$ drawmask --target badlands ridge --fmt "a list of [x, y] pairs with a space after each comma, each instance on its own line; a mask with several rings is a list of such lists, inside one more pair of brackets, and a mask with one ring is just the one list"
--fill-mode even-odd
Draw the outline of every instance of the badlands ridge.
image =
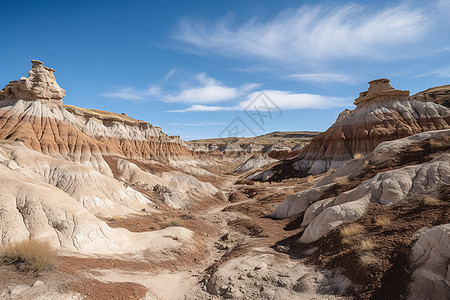
[[64, 90], [56, 82], [53, 69], [44, 66], [42, 62], [34, 60], [28, 76], [9, 83], [0, 92], [0, 245], [5, 246], [31, 239], [48, 242], [57, 252], [57, 265], [37, 275], [20, 273], [13, 265], [1, 264], [0, 298], [7, 299], [448, 299], [450, 295], [450, 107], [450, 86], [432, 88], [411, 96], [408, 90], [395, 90], [386, 78], [370, 81], [368, 90], [355, 99], [356, 109], [343, 111], [326, 132], [277, 132], [259, 137], [200, 140], [187, 142], [164, 133], [161, 128], [122, 114], [63, 105]]

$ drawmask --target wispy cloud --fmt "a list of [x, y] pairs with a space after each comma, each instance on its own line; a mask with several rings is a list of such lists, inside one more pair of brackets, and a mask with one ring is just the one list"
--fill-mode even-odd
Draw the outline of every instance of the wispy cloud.
[[188, 112], [208, 112], [227, 111], [235, 111], [240, 109], [236, 106], [228, 107], [220, 106], [216, 106], [200, 105], [194, 104], [187, 108], [176, 110], [168, 110], [168, 112], [179, 112], [183, 113]]
[[219, 82], [214, 79], [207, 76], [206, 73], [201, 73], [196, 76], [197, 81], [201, 84], [199, 86], [186, 88], [175, 94], [169, 95], [165, 97], [164, 101], [168, 102], [183, 103], [198, 103], [202, 104], [209, 103], [215, 103], [224, 101], [236, 98], [238, 96], [239, 92], [237, 88], [229, 87], [223, 85]]
[[121, 99], [133, 101], [139, 100], [143, 100], [144, 98], [138, 94], [134, 87], [118, 87], [120, 88], [116, 88], [116, 90], [112, 92], [101, 94], [100, 96], [104, 97]]
[[[314, 94], [298, 93], [294, 93], [286, 91], [272, 90], [264, 90], [251, 93], [246, 97], [246, 99], [233, 106], [218, 106], [196, 105], [192, 105], [187, 108], [179, 110], [171, 110], [171, 112], [203, 112], [226, 111], [243, 111], [241, 110], [254, 111], [266, 107], [272, 103], [276, 109], [285, 110], [310, 109], [327, 109], [333, 107], [338, 107], [349, 106], [353, 102], [353, 98], [339, 97], [331, 97]], [[262, 92], [268, 98], [270, 103], [267, 103], [267, 99], [260, 97]]]
[[214, 126], [222, 126], [228, 124], [225, 122], [211, 122], [207, 121], [207, 122], [188, 123], [172, 123], [168, 125], [174, 126], [191, 127], [195, 127]]
[[168, 80], [175, 74], [176, 70], [176, 68], [171, 68], [167, 74], [162, 78], [162, 82], [166, 82]]
[[100, 95], [101, 97], [112, 98], [127, 100], [134, 102], [144, 102], [151, 98], [160, 94], [160, 88], [156, 86], [151, 86], [145, 90], [138, 90], [134, 87], [119, 87], [115, 88], [113, 92], [104, 93]]
[[194, 76], [195, 82], [185, 83], [183, 88], [176, 91], [170, 91], [165, 89], [165, 82], [175, 73], [175, 69], [171, 69], [168, 74], [164, 76], [159, 85], [153, 85], [145, 90], [139, 90], [134, 87], [119, 87], [108, 93], [101, 94], [102, 97], [116, 98], [136, 102], [144, 102], [154, 100], [170, 103], [205, 104], [222, 102], [232, 100], [247, 94], [261, 86], [257, 83], [245, 83], [237, 87], [230, 87], [215, 79], [210, 77], [205, 73], [201, 73]]
[[450, 78], [450, 65], [446, 65], [448, 66], [445, 66], [438, 68], [432, 70], [416, 76], [416, 78], [419, 78], [429, 76], [434, 76], [440, 78]]
[[312, 82], [323, 83], [334, 82], [345, 83], [349, 83], [354, 82], [355, 79], [352, 76], [343, 74], [329, 73], [306, 73], [304, 74], [292, 74], [285, 76], [285, 78], [300, 81]]
[[329, 3], [316, 5], [305, 5], [295, 10], [286, 10], [267, 21], [262, 21], [254, 18], [246, 23], [239, 25], [234, 24], [232, 17], [227, 16], [214, 24], [207, 24], [187, 19], [181, 20], [172, 37], [176, 40], [182, 42], [198, 50], [231, 56], [246, 57], [257, 57], [272, 61], [295, 62], [317, 62], [326, 60], [359, 57], [368, 57], [376, 59], [386, 59], [403, 57], [416, 54], [414, 48], [419, 52], [419, 47], [411, 47], [419, 42], [421, 37], [425, 36], [430, 28], [433, 19], [422, 9], [406, 3], [377, 9], [370, 5], [351, 4], [331, 6]]

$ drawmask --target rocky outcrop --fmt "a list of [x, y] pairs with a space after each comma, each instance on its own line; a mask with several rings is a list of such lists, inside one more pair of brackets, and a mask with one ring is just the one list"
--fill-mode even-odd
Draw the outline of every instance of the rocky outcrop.
[[443, 85], [445, 86], [441, 86], [430, 88], [424, 91], [418, 93], [412, 96], [413, 99], [419, 101], [425, 102], [429, 102], [431, 101], [438, 104], [448, 107], [450, 107], [450, 85]]
[[297, 151], [309, 143], [311, 139], [319, 134], [319, 132], [299, 131], [288, 131], [284, 132], [279, 131], [253, 137], [236, 137], [218, 138], [188, 141], [187, 146], [190, 150], [198, 152], [209, 152], [209, 153], [218, 151], [229, 154], [244, 154], [263, 153], [268, 154], [272, 152], [276, 155], [277, 153]]
[[103, 158], [104, 155], [115, 155], [119, 156], [160, 160], [167, 160], [171, 156], [177, 156], [192, 157], [192, 153], [187, 149], [181, 139], [174, 137], [170, 137], [162, 131], [160, 127], [156, 127], [146, 122], [133, 119], [123, 115], [97, 110], [82, 109], [77, 107], [60, 105], [64, 94], [63, 90], [58, 92], [57, 85], [52, 71], [45, 69], [41, 62], [33, 61], [33, 68], [28, 79], [9, 85], [2, 90], [0, 105], [0, 139], [24, 141], [25, 146], [51, 156], [88, 164], [103, 173], [110, 173], [109, 169]]
[[189, 295], [188, 299], [212, 299], [212, 297], [217, 297], [221, 299], [300, 299], [311, 300], [315, 299], [320, 300], [341, 300], [346, 298], [340, 295], [345, 294], [352, 284], [347, 278], [337, 272], [333, 272], [328, 270], [318, 271], [311, 267], [294, 260], [288, 260], [272, 254], [260, 253], [256, 252], [239, 257], [231, 259], [220, 266], [216, 272], [207, 278], [205, 284], [205, 288], [208, 294], [198, 292], [193, 295]]
[[450, 295], [450, 224], [446, 224], [433, 227], [420, 234], [418, 239], [412, 248], [411, 255], [412, 265], [415, 269], [412, 275], [412, 281], [410, 285], [410, 292], [409, 299], [429, 299], [444, 300], [449, 299]]
[[233, 172], [239, 173], [242, 174], [258, 169], [266, 165], [276, 162], [278, 160], [269, 157], [267, 154], [255, 154], [250, 158], [246, 161], [234, 169]]
[[109, 227], [103, 220], [117, 216], [125, 218], [132, 214], [157, 214], [160, 202], [152, 188], [158, 184], [165, 190], [176, 190], [167, 205], [177, 207], [192, 205], [197, 198], [210, 197], [218, 191], [211, 183], [202, 182], [190, 174], [209, 174], [199, 164], [194, 154], [186, 148], [184, 143], [178, 136], [170, 137], [157, 127], [146, 122], [133, 119], [124, 114], [117, 114], [99, 110], [84, 109], [62, 104], [62, 99], [65, 93], [57, 84], [52, 69], [46, 68], [40, 61], [34, 61], [28, 77], [7, 85], [0, 93], [0, 245], [29, 238], [46, 240], [55, 248], [92, 254], [114, 254], [136, 252], [146, 249], [157, 249], [177, 247], [190, 240], [192, 231], [182, 228], [171, 228], [165, 233], [155, 232], [133, 233], [123, 229]]
[[[136, 212], [142, 208], [151, 210], [152, 202], [136, 191], [111, 178], [103, 175], [89, 167], [74, 163], [55, 159], [24, 147], [21, 143], [0, 142], [0, 233], [0, 244], [12, 243], [26, 239], [42, 239], [47, 241], [54, 247], [89, 254], [114, 254], [135, 252], [164, 243], [172, 247], [178, 247], [190, 238], [192, 233], [184, 228], [170, 229], [166, 232], [131, 233], [127, 230], [110, 228], [107, 224], [99, 219], [97, 215], [109, 216]], [[178, 240], [164, 238], [168, 235], [178, 236]]]
[[62, 100], [65, 95], [65, 91], [57, 83], [54, 74], [55, 69], [45, 67], [41, 61], [36, 60], [32, 60], [32, 68], [29, 72], [28, 77], [23, 77], [16, 81], [12, 81], [1, 90], [0, 91], [0, 101], [5, 100], [18, 100], [18, 99], [30, 101], [45, 101], [48, 103], [62, 104]]
[[298, 173], [320, 174], [332, 169], [337, 169], [358, 154], [367, 154], [382, 142], [398, 139], [426, 131], [450, 128], [450, 109], [432, 102], [422, 102], [414, 100], [409, 96], [409, 92], [392, 88], [387, 79], [371, 81], [368, 91], [364, 92], [355, 100], [356, 108], [351, 111], [347, 110], [340, 114], [336, 122], [328, 130], [312, 139], [309, 145], [301, 149], [297, 157], [293, 159], [291, 163]]
[[354, 188], [341, 193], [337, 196], [324, 199], [325, 192], [336, 186], [339, 178], [344, 178], [348, 182], [364, 172], [365, 168], [370, 165], [375, 166], [387, 161], [394, 161], [400, 152], [407, 151], [417, 143], [433, 139], [437, 140], [448, 137], [450, 130], [441, 130], [422, 133], [402, 139], [382, 143], [371, 153], [365, 157], [351, 161], [333, 173], [322, 178], [314, 187], [289, 196], [279, 205], [271, 215], [275, 218], [285, 218], [304, 213], [302, 227], [307, 227], [299, 241], [304, 243], [315, 241], [344, 222], [358, 219], [366, 212], [369, 203], [375, 203], [386, 205], [397, 203], [415, 195], [432, 192], [440, 186], [450, 184], [450, 156], [446, 153], [438, 153], [434, 159], [428, 162], [402, 167], [391, 171], [381, 172], [369, 179], [362, 182]]

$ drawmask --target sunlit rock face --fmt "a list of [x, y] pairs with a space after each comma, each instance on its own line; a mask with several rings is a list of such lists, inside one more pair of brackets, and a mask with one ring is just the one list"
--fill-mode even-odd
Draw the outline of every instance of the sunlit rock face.
[[161, 160], [166, 160], [170, 157], [191, 157], [191, 152], [185, 146], [183, 141], [178, 137], [171, 137], [164, 133], [161, 128], [142, 121], [133, 119], [125, 115], [98, 110], [85, 109], [63, 104], [62, 100], [66, 91], [59, 87], [54, 75], [54, 70], [46, 67], [39, 60], [32, 60], [32, 68], [27, 78], [23, 77], [18, 81], [12, 81], [0, 91], [0, 139], [14, 140], [22, 141], [27, 147], [52, 156], [86, 164], [103, 173], [110, 173], [109, 168], [103, 158], [104, 155], [116, 155], [131, 158], [139, 158]]
[[29, 72], [28, 77], [23, 77], [16, 81], [12, 81], [0, 91], [0, 100], [21, 100], [34, 101], [39, 100], [58, 104], [62, 104], [62, 100], [65, 95], [65, 90], [60, 87], [56, 81], [54, 74], [55, 69], [45, 67], [41, 61], [36, 60], [32, 60], [32, 68]]
[[340, 114], [336, 121], [328, 130], [314, 138], [307, 146], [302, 149], [293, 163], [294, 168], [301, 172], [307, 172], [311, 174], [317, 174], [338, 168], [353, 158], [355, 154], [367, 154], [382, 142], [401, 138], [425, 131], [450, 128], [450, 109], [433, 102], [424, 102], [413, 100], [409, 95], [409, 91], [394, 89], [389, 83], [389, 79], [379, 79], [369, 82], [369, 91], [362, 92], [354, 103], [357, 107], [353, 110], [346, 110]]

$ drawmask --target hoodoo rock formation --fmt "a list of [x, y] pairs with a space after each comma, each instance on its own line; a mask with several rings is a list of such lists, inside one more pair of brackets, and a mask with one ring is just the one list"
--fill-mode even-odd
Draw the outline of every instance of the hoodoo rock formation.
[[191, 157], [192, 153], [185, 146], [182, 140], [178, 138], [171, 138], [159, 128], [148, 123], [117, 114], [98, 110], [83, 109], [67, 105], [62, 105], [62, 98], [66, 92], [57, 85], [52, 69], [45, 67], [40, 61], [32, 60], [33, 66], [28, 78], [23, 77], [18, 81], [13, 81], [0, 91], [0, 139], [15, 140], [23, 141], [26, 146], [45, 154], [87, 164], [102, 172], [107, 172], [107, 167], [102, 155], [115, 155], [127, 157], [163, 160], [171, 156], [178, 156]]
[[[425, 131], [450, 128], [450, 109], [436, 103], [416, 101], [409, 96], [409, 91], [394, 89], [389, 83], [389, 79], [379, 79], [369, 82], [369, 91], [362, 92], [355, 102], [356, 107], [353, 111], [346, 110], [340, 114], [335, 123], [326, 131], [312, 139], [309, 145], [301, 149], [297, 157], [288, 162], [300, 174], [320, 174], [332, 169], [338, 168], [358, 154], [367, 154], [382, 142], [402, 138]], [[270, 180], [274, 172], [269, 170], [257, 177]]]
[[21, 78], [17, 81], [12, 81], [0, 91], [0, 100], [19, 100], [17, 99], [33, 101], [36, 100], [45, 101], [62, 104], [62, 100], [65, 95], [65, 90], [59, 87], [53, 74], [55, 70], [44, 66], [42, 62], [37, 60], [32, 60], [32, 68], [29, 72], [28, 78], [24, 77]]
[[[84, 109], [62, 104], [65, 92], [57, 83], [51, 68], [44, 67], [42, 62], [33, 59], [28, 78], [23, 77], [18, 81], [12, 81], [0, 91], [0, 217], [2, 221], [0, 225], [0, 245], [18, 241], [29, 238], [47, 240], [54, 246], [67, 250], [88, 253], [114, 254], [128, 252], [134, 252], [148, 248], [154, 240], [167, 240], [158, 233], [132, 233], [123, 229], [110, 228], [103, 220], [113, 217], [139, 213], [159, 213], [157, 202], [169, 207], [181, 208], [193, 203], [200, 197], [210, 197], [218, 191], [211, 183], [198, 180], [192, 175], [207, 172], [196, 165], [193, 154], [179, 137], [170, 137], [157, 127], [146, 122], [133, 119], [127, 116], [98, 110]], [[191, 232], [185, 228], [171, 229], [175, 238], [188, 242]], [[171, 192], [163, 200], [159, 200], [154, 190], [154, 186], [160, 186]], [[168, 242], [177, 247], [184, 243]], [[176, 158], [176, 164], [171, 163]]]

